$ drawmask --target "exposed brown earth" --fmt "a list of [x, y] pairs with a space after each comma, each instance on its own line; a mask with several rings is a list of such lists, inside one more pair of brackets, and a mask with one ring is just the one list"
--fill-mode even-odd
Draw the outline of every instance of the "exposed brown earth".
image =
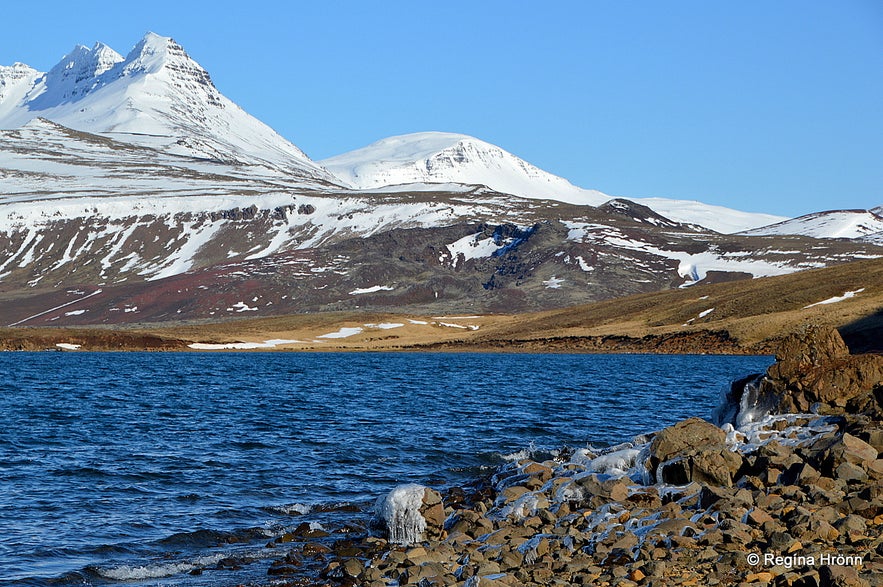
[[[464, 351], [708, 353], [772, 353], [783, 338], [808, 323], [838, 328], [853, 352], [883, 351], [883, 260], [869, 260], [777, 277], [702, 285], [543, 312], [473, 316], [468, 313], [447, 316], [359, 312], [315, 313], [255, 319], [230, 319], [212, 324], [207, 322], [107, 327], [49, 328], [0, 328], [0, 348], [11, 350], [33, 350], [55, 348], [58, 343], [80, 344], [83, 350], [186, 350], [191, 343], [262, 343], [269, 340], [298, 341], [276, 344], [272, 349], [335, 351], [390, 351], [415, 350]], [[321, 338], [343, 328], [362, 330], [344, 338]], [[849, 292], [859, 292], [839, 302], [810, 306]]]

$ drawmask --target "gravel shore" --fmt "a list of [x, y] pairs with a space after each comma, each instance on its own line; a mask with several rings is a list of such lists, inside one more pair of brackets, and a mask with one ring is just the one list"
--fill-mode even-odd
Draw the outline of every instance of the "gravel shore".
[[[544, 460], [524, 458], [509, 463], [473, 487], [439, 491], [414, 485], [400, 487], [378, 501], [373, 528], [329, 541], [300, 537], [286, 557], [272, 565], [268, 573], [285, 585], [467, 587], [582, 585], [621, 586], [708, 585], [883, 586], [883, 355], [851, 355], [835, 330], [809, 327], [785, 341], [768, 372], [735, 382], [714, 423], [695, 418], [597, 454], [587, 450], [567, 451]], [[319, 578], [304, 579], [306, 568], [317, 569]]]

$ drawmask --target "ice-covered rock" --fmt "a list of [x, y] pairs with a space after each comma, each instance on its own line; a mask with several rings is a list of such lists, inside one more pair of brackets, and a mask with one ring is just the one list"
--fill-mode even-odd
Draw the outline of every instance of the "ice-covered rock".
[[398, 486], [384, 496], [378, 499], [375, 505], [375, 522], [385, 527], [390, 543], [408, 545], [441, 536], [444, 520], [444, 513], [440, 493], [419, 484], [405, 484]]

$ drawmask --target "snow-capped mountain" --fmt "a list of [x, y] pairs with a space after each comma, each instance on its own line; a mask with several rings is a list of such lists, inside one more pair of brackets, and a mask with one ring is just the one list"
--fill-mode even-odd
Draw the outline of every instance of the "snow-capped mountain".
[[78, 47], [46, 74], [21, 64], [0, 68], [0, 129], [0, 161], [0, 297], [16, 302], [0, 304], [0, 325], [61, 325], [173, 320], [216, 320], [248, 312], [255, 316], [326, 310], [430, 308], [432, 312], [506, 312], [557, 307], [701, 283], [776, 275], [883, 255], [883, 243], [840, 239], [718, 234], [706, 229], [768, 222], [730, 210], [671, 200], [624, 200], [575, 186], [485, 142], [460, 135], [432, 133], [389, 139], [363, 151], [330, 160], [343, 182], [221, 95], [206, 72], [171, 39], [148, 34], [125, 59], [106, 46]]
[[424, 132], [386, 138], [361, 149], [320, 161], [325, 167], [350, 186], [361, 190], [393, 185], [417, 183], [456, 183], [485, 185], [497, 191], [527, 198], [557, 200], [573, 204], [598, 206], [611, 198], [600, 192], [576, 187], [566, 180], [546, 172], [494, 145], [466, 135], [438, 132]]
[[77, 46], [46, 74], [20, 64], [0, 69], [0, 128], [14, 129], [39, 116], [73, 129], [106, 135], [125, 142], [161, 149], [165, 152], [228, 162], [264, 165], [329, 183], [334, 179], [299, 149], [221, 94], [213, 84], [209, 74], [172, 39], [149, 33], [124, 58], [101, 42], [90, 48]]
[[879, 240], [883, 242], [883, 207], [878, 207], [870, 210], [838, 210], [814, 213], [744, 232], [749, 235], [802, 235], [817, 238], [837, 238]]
[[[485, 185], [496, 191], [533, 199], [546, 199], [581, 205], [598, 206], [613, 198], [601, 192], [577, 187], [565, 179], [542, 170], [499, 147], [467, 135], [437, 132], [423, 132], [386, 138], [365, 147], [320, 162], [343, 182], [355, 188], [364, 189], [415, 183], [446, 183], [450, 182]], [[723, 233], [733, 233], [786, 220], [779, 216], [739, 211], [694, 201], [653, 198], [629, 198], [672, 220], [685, 224], [696, 224]]]

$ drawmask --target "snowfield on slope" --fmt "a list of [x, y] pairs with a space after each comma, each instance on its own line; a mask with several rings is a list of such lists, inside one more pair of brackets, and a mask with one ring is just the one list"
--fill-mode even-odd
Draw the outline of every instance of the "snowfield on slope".
[[[577, 187], [565, 179], [542, 170], [495, 145], [467, 135], [439, 132], [423, 132], [386, 138], [360, 149], [319, 161], [323, 166], [337, 176], [341, 182], [355, 188], [374, 189], [402, 184], [425, 183], [455, 183], [485, 185], [497, 191], [531, 199], [545, 199], [580, 205], [598, 206], [613, 198], [601, 192]], [[694, 201], [659, 198], [624, 198], [647, 206], [663, 216], [680, 223], [695, 224], [723, 233], [733, 233], [782, 221], [787, 218], [768, 214], [744, 212]]]

